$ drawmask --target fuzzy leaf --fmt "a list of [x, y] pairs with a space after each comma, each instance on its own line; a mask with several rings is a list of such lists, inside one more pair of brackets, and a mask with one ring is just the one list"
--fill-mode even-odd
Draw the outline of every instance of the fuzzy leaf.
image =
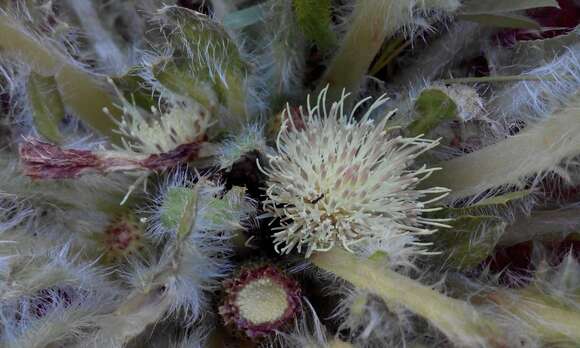
[[212, 223], [217, 225], [221, 225], [226, 223], [232, 219], [233, 215], [231, 212], [232, 207], [226, 200], [218, 198], [210, 200], [208, 205], [210, 209], [207, 216]]
[[389, 259], [389, 255], [387, 252], [378, 250], [380, 251], [377, 251], [373, 253], [373, 254], [368, 257], [369, 260], [375, 262], [379, 262], [384, 261]]
[[459, 20], [460, 19], [478, 23], [482, 25], [496, 27], [505, 28], [528, 29], [538, 29], [542, 27], [534, 20], [530, 18], [524, 16], [511, 14], [464, 14], [462, 15], [458, 15]]
[[101, 134], [109, 137], [112, 142], [120, 144], [120, 136], [113, 130], [117, 129], [115, 122], [102, 109], [107, 108], [116, 117], [121, 117], [121, 111], [115, 107], [114, 100], [104, 86], [103, 81], [99, 81], [97, 77], [67, 62], [61, 55], [55, 54], [54, 47], [50, 47], [50, 40], [36, 40], [32, 34], [27, 32], [9, 16], [5, 14], [0, 14], [0, 46], [3, 55], [14, 54], [18, 59], [31, 66], [35, 72], [45, 75], [53, 74], [60, 90], [63, 103], [69, 108], [74, 111], [75, 115]]
[[459, 14], [467, 14], [471, 15], [480, 14], [494, 14], [510, 12], [530, 9], [542, 7], [559, 7], [557, 0], [511, 0], [507, 1], [503, 0], [471, 0], [466, 2], [460, 10]]
[[331, 27], [331, 0], [293, 0], [293, 6], [298, 25], [306, 37], [307, 38], [315, 43], [322, 49], [331, 49], [336, 43], [336, 36]]
[[493, 216], [461, 216], [450, 223], [452, 229], [442, 229], [432, 236], [432, 240], [437, 250], [441, 250], [442, 261], [447, 263], [451, 267], [458, 269], [468, 269], [477, 266], [491, 254], [508, 224], [501, 219]]
[[502, 195], [488, 198], [480, 201], [475, 204], [459, 208], [452, 208], [448, 207], [432, 213], [429, 215], [435, 218], [460, 218], [464, 216], [479, 215], [486, 210], [483, 208], [503, 208], [514, 201], [527, 197], [533, 191], [529, 190], [525, 190], [523, 191], [519, 191], [507, 193]]
[[208, 110], [212, 111], [217, 107], [218, 99], [213, 84], [210, 80], [208, 73], [202, 74], [196, 74], [195, 77], [185, 64], [180, 64], [173, 61], [156, 64], [153, 66], [152, 71], [155, 78], [166, 88], [173, 92], [192, 99], [196, 101]]
[[378, 57], [373, 65], [369, 70], [369, 75], [375, 75], [386, 66], [399, 56], [403, 50], [411, 44], [410, 40], [405, 42], [403, 38], [399, 37], [395, 37], [386, 42], [379, 57]]
[[530, 190], [522, 190], [524, 191], [519, 191], [507, 193], [502, 195], [489, 198], [483, 200], [469, 207], [469, 208], [476, 207], [481, 207], [495, 205], [506, 205], [512, 201], [524, 198], [530, 195], [532, 191]]
[[553, 113], [542, 122], [525, 128], [521, 133], [469, 154], [448, 161], [437, 163], [443, 168], [421, 183], [418, 187], [428, 187], [437, 186], [451, 188], [451, 193], [447, 199], [451, 200], [477, 194], [491, 188], [512, 185], [522, 185], [522, 178], [551, 170], [558, 167], [562, 160], [578, 155], [580, 151], [580, 121], [578, 117], [578, 108], [580, 104], [580, 92], [569, 99], [567, 105]]
[[119, 90], [121, 90], [126, 98], [145, 110], [149, 110], [153, 106], [157, 105], [157, 100], [152, 91], [147, 85], [144, 79], [137, 75], [134, 69], [130, 69], [125, 75], [112, 78], [113, 81]]
[[244, 209], [243, 204], [245, 192], [244, 188], [234, 186], [223, 198], [213, 198], [208, 204], [211, 209], [208, 210], [207, 217], [214, 225], [222, 226], [235, 225], [239, 224], [238, 218], [236, 213]]
[[534, 211], [531, 215], [518, 218], [507, 227], [506, 232], [502, 237], [499, 243], [503, 246], [510, 246], [525, 242], [532, 240], [538, 242], [547, 242], [560, 241], [568, 238], [572, 240], [575, 233], [580, 232], [580, 209], [576, 208], [571, 208], [567, 209], [547, 210]]
[[458, 110], [457, 106], [453, 100], [446, 94], [442, 91], [438, 89], [427, 89], [422, 92], [415, 104], [415, 108], [418, 114], [418, 118], [409, 125], [408, 130], [413, 135], [426, 134], [431, 130], [438, 126], [442, 122], [453, 119], [457, 116]]
[[173, 30], [169, 34], [169, 40], [175, 51], [174, 58], [178, 61], [177, 64], [188, 72], [188, 79], [205, 81], [206, 77], [213, 83], [212, 87], [222, 103], [227, 107], [231, 115], [242, 118], [247, 116], [245, 104], [246, 100], [245, 79], [248, 69], [248, 64], [244, 61], [238, 47], [222, 26], [205, 15], [176, 6], [168, 6], [163, 11], [174, 24]]
[[197, 215], [197, 190], [194, 189], [189, 192], [186, 199], [179, 221], [179, 225], [177, 227], [177, 238], [178, 242], [185, 239], [191, 232], [195, 224], [195, 220]]
[[548, 62], [552, 61], [572, 47], [580, 42], [580, 25], [574, 30], [567, 34], [545, 39], [522, 41], [518, 41], [513, 48], [514, 53], [513, 54], [518, 65], [527, 66], [534, 66], [543, 61]]
[[40, 135], [54, 143], [59, 143], [63, 140], [59, 128], [59, 124], [65, 116], [65, 109], [57, 85], [56, 81], [53, 76], [44, 77], [32, 71], [28, 79], [27, 88], [27, 96], [32, 108], [32, 114], [35, 127]]
[[164, 198], [161, 209], [160, 222], [165, 228], [174, 229], [178, 227], [184, 213], [185, 208], [190, 202], [195, 194], [194, 190], [190, 188], [180, 187], [170, 187], [168, 190]]
[[195, 63], [204, 64], [218, 64], [220, 69], [228, 70], [229, 69], [244, 71], [246, 67], [246, 63], [242, 58], [239, 50], [236, 44], [228, 34], [222, 25], [212, 20], [207, 16], [181, 7], [173, 6], [165, 8], [164, 12], [172, 21], [177, 29], [170, 39], [172, 45], [176, 50], [176, 57], [193, 59]]

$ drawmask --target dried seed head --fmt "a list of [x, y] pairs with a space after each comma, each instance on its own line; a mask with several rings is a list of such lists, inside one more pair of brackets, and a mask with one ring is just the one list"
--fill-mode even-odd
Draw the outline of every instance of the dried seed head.
[[103, 169], [103, 160], [90, 151], [84, 150], [64, 149], [56, 145], [44, 142], [31, 138], [25, 138], [19, 149], [19, 154], [23, 164], [25, 175], [34, 178], [48, 178], [50, 179], [75, 178], [89, 172], [101, 172]]
[[280, 269], [270, 265], [250, 268], [243, 268], [235, 278], [228, 280], [224, 283], [225, 293], [224, 303], [219, 307], [219, 311], [226, 325], [252, 339], [260, 338], [271, 334], [280, 329], [295, 317], [300, 310], [300, 300], [301, 290], [297, 282], [284, 274]]
[[[290, 117], [283, 125], [277, 140], [278, 154], [269, 156], [268, 185], [265, 207], [273, 216], [281, 219], [281, 226], [274, 236], [276, 249], [281, 253], [289, 253], [295, 248], [300, 252], [305, 249], [307, 258], [313, 251], [328, 251], [338, 242], [349, 251], [356, 244], [367, 241], [386, 241], [401, 237], [434, 232], [425, 226], [440, 226], [437, 222], [421, 217], [425, 205], [438, 199], [448, 191], [443, 188], [416, 189], [416, 185], [435, 170], [424, 167], [416, 169], [410, 167], [416, 157], [436, 146], [438, 142], [417, 137], [411, 138], [391, 137], [384, 130], [388, 116], [375, 126], [369, 115], [386, 101], [379, 98], [358, 122], [353, 118], [358, 106], [348, 115], [343, 113], [346, 94], [326, 112], [326, 89], [319, 96], [317, 106], [309, 105], [307, 114], [302, 111], [303, 129], [287, 125], [293, 121]], [[422, 200], [429, 194], [439, 195], [426, 202]]]
[[104, 232], [100, 237], [100, 243], [104, 251], [103, 260], [106, 264], [120, 261], [145, 249], [145, 243], [143, 237], [144, 233], [144, 229], [140, 222], [132, 215], [125, 214], [117, 217], [109, 224]]

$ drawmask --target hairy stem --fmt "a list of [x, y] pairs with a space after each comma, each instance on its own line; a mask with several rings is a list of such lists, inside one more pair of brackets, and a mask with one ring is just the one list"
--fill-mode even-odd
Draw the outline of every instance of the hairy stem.
[[470, 347], [493, 345], [498, 343], [495, 335], [498, 331], [492, 323], [478, 313], [476, 309], [466, 302], [448, 297], [422, 284], [393, 271], [380, 268], [371, 261], [361, 259], [338, 248], [334, 249], [328, 252], [315, 254], [312, 258], [312, 262], [321, 269], [330, 272], [351, 283], [358, 288], [367, 290], [379, 296], [388, 302], [394, 302], [402, 305], [411, 311], [425, 318], [455, 342]]
[[443, 168], [421, 183], [426, 187], [441, 186], [451, 189], [450, 199], [457, 199], [477, 194], [486, 190], [507, 185], [521, 185], [526, 177], [552, 170], [557, 170], [559, 165], [564, 159], [580, 154], [580, 119], [578, 115], [580, 104], [580, 94], [576, 94], [570, 101], [568, 106], [554, 113], [546, 120], [536, 125], [531, 126], [520, 133], [483, 149], [449, 161], [443, 162], [437, 166]]
[[501, 309], [506, 311], [524, 323], [535, 334], [541, 337], [544, 342], [551, 343], [559, 343], [570, 342], [575, 343], [580, 342], [580, 330], [578, 330], [578, 324], [580, 321], [580, 313], [576, 311], [570, 310], [574, 307], [567, 308], [562, 305], [558, 306], [544, 297], [547, 295], [528, 289], [523, 289], [512, 292], [502, 291], [488, 295], [489, 299], [499, 305]]

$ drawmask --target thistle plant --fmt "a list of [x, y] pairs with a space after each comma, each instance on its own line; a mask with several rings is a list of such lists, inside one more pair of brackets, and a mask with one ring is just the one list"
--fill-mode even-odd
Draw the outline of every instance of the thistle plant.
[[5, 347], [423, 347], [572, 347], [580, 343], [578, 281], [579, 124], [580, 48], [577, 4], [571, 0], [413, 0], [323, 1], [301, 0], [200, 1], [0, 0], [0, 346]]

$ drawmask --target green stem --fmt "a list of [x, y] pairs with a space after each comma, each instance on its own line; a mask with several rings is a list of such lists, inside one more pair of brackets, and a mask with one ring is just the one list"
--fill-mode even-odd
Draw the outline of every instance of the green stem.
[[523, 289], [511, 292], [503, 291], [498, 292], [488, 295], [488, 298], [500, 306], [501, 310], [506, 310], [512, 316], [516, 317], [518, 321], [525, 323], [526, 327], [535, 335], [540, 336], [543, 341], [547, 343], [561, 344], [565, 342], [577, 343], [580, 342], [580, 332], [578, 324], [580, 321], [580, 313], [569, 309], [573, 307], [566, 308], [544, 300], [545, 294], [535, 292], [528, 289]]
[[390, 270], [385, 270], [369, 260], [362, 260], [338, 247], [328, 252], [315, 254], [312, 258], [312, 262], [320, 268], [336, 275], [351, 283], [358, 288], [367, 290], [379, 296], [387, 302], [395, 302], [424, 318], [450, 338], [454, 342], [468, 347], [491, 346], [499, 344], [498, 329], [488, 320], [480, 315], [475, 308], [466, 302], [448, 297], [418, 282]]
[[529, 127], [518, 134], [493, 145], [455, 159], [437, 164], [442, 168], [420, 184], [423, 188], [437, 186], [446, 187], [452, 190], [449, 199], [458, 199], [480, 193], [493, 188], [510, 185], [522, 185], [525, 178], [539, 173], [557, 169], [562, 160], [569, 158], [580, 153], [580, 119], [577, 114], [580, 106], [580, 93], [571, 98], [568, 106], [556, 112], [543, 122]]

